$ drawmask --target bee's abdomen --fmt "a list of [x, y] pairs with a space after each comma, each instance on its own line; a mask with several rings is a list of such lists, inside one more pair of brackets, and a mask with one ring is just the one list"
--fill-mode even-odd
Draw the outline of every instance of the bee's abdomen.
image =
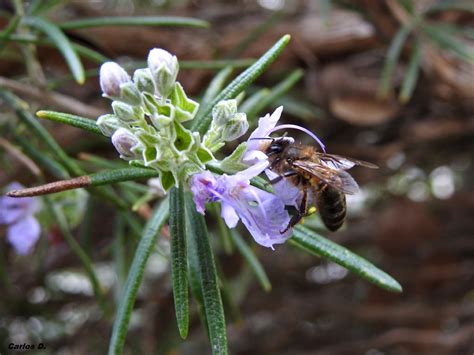
[[326, 185], [318, 192], [316, 204], [321, 218], [326, 227], [331, 231], [335, 231], [341, 227], [344, 222], [346, 214], [346, 202], [345, 195], [341, 192], [333, 188]]

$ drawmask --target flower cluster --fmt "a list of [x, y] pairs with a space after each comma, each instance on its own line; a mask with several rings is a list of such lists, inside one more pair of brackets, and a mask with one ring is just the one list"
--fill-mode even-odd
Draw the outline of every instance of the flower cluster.
[[154, 168], [158, 171], [161, 184], [165, 190], [185, 180], [188, 175], [201, 170], [206, 162], [213, 159], [212, 153], [201, 144], [201, 140], [198, 133], [190, 131], [183, 126], [183, 122], [193, 119], [199, 107], [198, 103], [187, 97], [180, 83], [176, 81], [179, 68], [177, 58], [164, 50], [156, 48], [150, 51], [148, 58], [148, 67], [135, 70], [133, 80], [125, 70], [115, 62], [108, 62], [103, 64], [100, 70], [100, 83], [104, 96], [113, 100], [112, 104], [113, 114], [109, 114], [99, 117], [97, 123], [103, 134], [110, 137], [121, 158], [130, 161]]
[[[222, 217], [231, 229], [241, 220], [258, 243], [272, 249], [274, 244], [283, 243], [292, 233], [291, 229], [286, 230], [290, 219], [286, 206], [296, 206], [301, 197], [298, 191], [284, 181], [276, 185], [273, 194], [250, 185], [250, 180], [265, 171], [267, 175], [271, 174], [264, 148], [271, 133], [280, 128], [298, 128], [292, 125], [276, 126], [284, 108], [279, 107], [274, 113], [261, 118], [257, 127], [246, 142], [242, 143], [232, 154], [221, 161], [217, 160], [214, 155], [227, 142], [235, 140], [245, 134], [249, 127], [246, 114], [238, 111], [236, 100], [222, 100], [212, 109], [212, 123], [202, 139], [198, 132], [192, 132], [182, 124], [194, 118], [199, 107], [198, 103], [188, 98], [177, 78], [179, 67], [177, 58], [163, 49], [154, 49], [149, 52], [147, 68], [137, 69], [131, 78], [125, 70], [116, 63], [110, 62], [103, 64], [100, 71], [100, 83], [104, 96], [113, 100], [112, 105], [113, 113], [99, 117], [97, 123], [104, 135], [111, 137], [112, 142], [122, 159], [156, 169], [160, 179], [153, 183], [166, 193], [171, 187], [189, 183], [198, 212], [204, 214], [206, 202], [221, 202]], [[206, 165], [212, 165], [226, 173], [218, 176], [206, 169]]]
[[[37, 198], [32, 197], [18, 198], [14, 198], [6, 196], [0, 196], [0, 225], [3, 224], [7, 225], [7, 239], [14, 248], [18, 254], [23, 255], [29, 254], [40, 237], [41, 231], [40, 225], [34, 215], [38, 211], [39, 205]], [[5, 188], [9, 191], [24, 188], [21, 184], [14, 182]]]

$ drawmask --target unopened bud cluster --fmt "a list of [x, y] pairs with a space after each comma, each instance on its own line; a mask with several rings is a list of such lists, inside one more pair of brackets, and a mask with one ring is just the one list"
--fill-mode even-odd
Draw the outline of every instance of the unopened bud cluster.
[[160, 182], [165, 191], [181, 182], [186, 181], [189, 176], [204, 169], [205, 163], [214, 160], [213, 152], [217, 151], [224, 143], [238, 138], [247, 131], [248, 125], [245, 113], [237, 113], [237, 102], [233, 100], [219, 102], [212, 111], [213, 119], [210, 129], [204, 136], [202, 142], [198, 132], [193, 132], [183, 126], [183, 122], [192, 120], [196, 114], [199, 104], [188, 97], [180, 83], [176, 81], [179, 65], [177, 58], [165, 50], [156, 48], [150, 51], [147, 62], [148, 67], [135, 70], [132, 78], [119, 64], [112, 62], [104, 63], [100, 70], [100, 82], [103, 96], [113, 100], [112, 105], [113, 114], [107, 114], [99, 117], [97, 123], [102, 133], [111, 138], [112, 142], [122, 159], [156, 169], [159, 174]]
[[213, 152], [219, 149], [227, 142], [235, 140], [245, 134], [248, 129], [248, 121], [245, 113], [237, 112], [237, 100], [222, 100], [212, 109], [212, 122], [210, 128], [203, 138], [203, 144]]

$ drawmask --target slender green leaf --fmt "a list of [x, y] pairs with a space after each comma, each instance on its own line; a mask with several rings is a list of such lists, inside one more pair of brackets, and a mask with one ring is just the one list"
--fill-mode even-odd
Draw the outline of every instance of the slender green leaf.
[[197, 306], [198, 313], [200, 320], [206, 331], [208, 337], [209, 339], [209, 332], [207, 319], [205, 310], [203, 293], [201, 288], [201, 284], [198, 249], [196, 243], [196, 239], [190, 232], [192, 229], [189, 218], [186, 218], [186, 228], [187, 232], [186, 234], [188, 262], [188, 271], [189, 283], [192, 295], [195, 302]]
[[198, 275], [200, 282], [207, 321], [210, 341], [213, 354], [227, 354], [227, 340], [225, 319], [220, 291], [218, 285], [217, 273], [206, 224], [203, 216], [196, 211], [196, 207], [191, 195], [187, 194], [185, 199], [186, 201], [186, 215], [189, 220], [189, 225], [192, 229], [187, 232], [194, 239], [197, 250], [199, 273]]
[[390, 45], [384, 65], [382, 71], [380, 83], [379, 92], [381, 96], [386, 97], [390, 91], [391, 87], [392, 79], [403, 45], [410, 32], [412, 28], [411, 26], [402, 26], [394, 37]]
[[[15, 112], [20, 119], [39, 140], [45, 144], [53, 155], [57, 158], [57, 162], [61, 163], [63, 167], [65, 167], [69, 173], [78, 176], [86, 174], [74, 160], [70, 158], [49, 133], [27, 109], [27, 104], [10, 92], [5, 90], [0, 87], [0, 96]], [[128, 209], [128, 205], [109, 188], [111, 187], [105, 187], [98, 189], [93, 189], [98, 195], [121, 209]]]
[[318, 256], [326, 258], [344, 267], [370, 282], [382, 288], [392, 292], [402, 292], [402, 287], [395, 279], [366, 260], [343, 247], [321, 236], [315, 232], [300, 225], [295, 227], [293, 235], [289, 240], [291, 244], [310, 252]]
[[115, 288], [115, 292], [116, 302], [118, 303], [120, 299], [120, 293], [125, 282], [127, 274], [127, 262], [125, 248], [124, 221], [127, 217], [119, 213], [116, 215], [113, 248], [113, 257], [117, 279], [117, 283]]
[[404, 103], [408, 101], [411, 97], [417, 82], [420, 68], [421, 56], [421, 45], [422, 47], [421, 41], [417, 41], [416, 43], [408, 65], [408, 68], [403, 81], [401, 91], [399, 96], [399, 100]]
[[203, 96], [201, 100], [200, 106], [198, 112], [204, 107], [206, 107], [212, 100], [216, 96], [217, 96], [222, 89], [225, 83], [233, 72], [233, 67], [227, 66], [216, 74], [210, 83]]
[[[256, 110], [253, 109], [261, 104], [259, 103], [267, 98], [266, 97], [270, 94], [270, 89], [268, 88], [262, 88], [249, 96], [246, 100], [242, 102], [242, 103], [239, 107], [239, 111], [244, 112], [246, 113], [248, 117], [252, 117], [250, 115], [254, 115], [256, 114], [251, 112]], [[254, 123], [252, 118], [250, 124]]]
[[222, 100], [234, 98], [244, 90], [266, 70], [273, 61], [277, 58], [288, 43], [290, 39], [290, 35], [285, 35], [259, 59], [250, 67], [242, 73], [235, 79], [218, 95], [207, 106], [202, 109], [201, 113], [194, 118], [191, 128], [195, 131], [197, 131], [201, 134], [204, 134], [208, 128], [212, 119], [211, 115], [212, 109], [218, 102]]
[[267, 275], [260, 262], [252, 250], [243, 239], [235, 229], [230, 231], [230, 235], [234, 243], [241, 254], [255, 275], [260, 284], [265, 291], [269, 292], [272, 287]]
[[279, 11], [274, 11], [266, 20], [262, 22], [254, 29], [249, 32], [236, 46], [232, 48], [226, 56], [226, 58], [234, 58], [238, 56], [244, 52], [250, 45], [254, 43], [269, 29], [277, 22], [282, 18], [283, 12]]
[[85, 79], [84, 69], [78, 56], [67, 36], [63, 33], [59, 27], [47, 20], [41, 17], [25, 17], [23, 22], [37, 29], [47, 35], [57, 47], [64, 57], [76, 81], [80, 84], [84, 83]]
[[58, 25], [63, 29], [78, 29], [111, 26], [174, 26], [187, 27], [208, 28], [210, 24], [206, 21], [198, 19], [182, 17], [169, 17], [147, 16], [118, 16], [116, 17], [100, 17], [80, 19], [81, 20], [67, 21]]
[[324, 110], [310, 102], [307, 99], [286, 95], [276, 100], [272, 106], [276, 107], [281, 105], [284, 106], [286, 113], [301, 119], [302, 120], [325, 119], [327, 115]]
[[433, 5], [429, 7], [424, 13], [425, 15], [429, 15], [433, 13], [442, 11], [451, 10], [456, 10], [469, 12], [474, 13], [474, 6], [470, 0], [445, 0], [443, 1], [438, 1]]
[[142, 281], [147, 261], [155, 245], [157, 238], [162, 227], [168, 219], [169, 213], [169, 206], [168, 199], [164, 199], [155, 209], [150, 219], [145, 227], [143, 234], [138, 246], [122, 293], [112, 331], [108, 353], [110, 355], [115, 355], [122, 354], [122, 352], [131, 315], [139, 287]]
[[11, 108], [12, 108], [23, 123], [28, 126], [32, 133], [36, 135], [42, 142], [46, 144], [51, 152], [56, 155], [59, 161], [68, 171], [72, 172], [76, 175], [83, 175], [82, 171], [63, 150], [49, 133], [27, 109], [27, 105], [21, 100], [10, 92], [4, 90], [0, 90], [0, 95]]
[[153, 169], [149, 168], [127, 167], [128, 168], [105, 170], [92, 174], [88, 175], [91, 182], [91, 186], [96, 186], [107, 185], [120, 182], [145, 178], [147, 179], [159, 176], [158, 175], [157, 171]]
[[63, 237], [75, 255], [79, 258], [90, 281], [96, 298], [104, 312], [108, 313], [108, 307], [98, 279], [91, 260], [87, 254], [73, 236], [69, 228], [66, 218], [61, 210], [55, 206], [50, 197], [46, 196], [44, 200], [47, 206], [47, 211], [53, 216], [53, 220], [57, 222]]
[[230, 235], [231, 231], [227, 226], [223, 218], [221, 218], [221, 207], [217, 204], [212, 204], [211, 208], [213, 215], [216, 219], [218, 227], [218, 235], [224, 250], [227, 255], [233, 254], [233, 247], [232, 240]]
[[250, 66], [255, 63], [255, 59], [250, 58], [246, 59], [222, 60], [217, 60], [195, 61], [187, 60], [179, 61], [179, 65], [180, 69], [202, 69], [202, 70], [206, 69], [211, 70], [220, 69], [224, 69], [228, 67], [235, 68], [245, 68]]
[[21, 19], [21, 17], [17, 15], [13, 16], [15, 17], [12, 17], [7, 26], [0, 33], [0, 50], [2, 50], [6, 41], [7, 41], [11, 34], [16, 30], [17, 26]]
[[278, 99], [288, 91], [302, 78], [304, 71], [300, 69], [294, 71], [278, 84], [272, 88], [270, 90], [267, 95], [264, 95], [260, 100], [256, 101], [253, 107], [247, 107], [246, 110], [249, 120], [251, 121], [255, 120], [259, 113]]
[[14, 137], [17, 142], [22, 148], [24, 152], [51, 175], [58, 179], [66, 179], [70, 176], [66, 169], [62, 165], [58, 163], [54, 160], [50, 158], [45, 154], [37, 147], [32, 144], [31, 140], [27, 139], [21, 134], [14, 132]]
[[88, 131], [99, 135], [103, 135], [98, 126], [94, 120], [71, 114], [53, 111], [38, 111], [36, 114], [37, 117], [65, 124]]
[[170, 192], [170, 212], [169, 225], [171, 240], [171, 271], [173, 290], [176, 318], [180, 335], [183, 339], [187, 337], [189, 326], [189, 312], [188, 289], [187, 261], [186, 240], [186, 228], [184, 198], [184, 188], [181, 186], [178, 188], [173, 187]]
[[439, 27], [435, 25], [425, 25], [421, 27], [423, 31], [439, 48], [447, 50], [461, 59], [470, 63], [474, 65], [474, 50], [466, 45], [455, 37], [454, 37], [450, 31], [446, 31], [443, 27]]
[[[195, 69], [208, 70], [225, 69], [226, 67], [237, 68], [245, 68], [250, 66], [255, 63], [255, 59], [247, 58], [249, 59], [239, 59], [217, 60], [179, 60], [179, 69]], [[144, 61], [135, 61], [125, 66], [125, 69], [130, 70], [146, 67], [147, 63]]]
[[[32, 43], [38, 45], [44, 46], [53, 47], [57, 48], [54, 42], [50, 40], [37, 37], [37, 36], [18, 34], [11, 34], [5, 39], [12, 42], [25, 43]], [[72, 47], [76, 52], [84, 57], [89, 59], [97, 63], [102, 63], [111, 59], [98, 52], [82, 45], [72, 42], [71, 43]], [[97, 76], [98, 74], [98, 70], [94, 69]]]
[[65, 0], [34, 0], [28, 8], [28, 14], [32, 15], [36, 15], [50, 11], [55, 7], [65, 2], [63, 1]]

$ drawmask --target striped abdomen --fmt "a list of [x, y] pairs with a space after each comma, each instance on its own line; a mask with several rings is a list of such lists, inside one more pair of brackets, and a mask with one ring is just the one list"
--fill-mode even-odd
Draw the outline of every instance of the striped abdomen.
[[317, 193], [317, 199], [316, 204], [321, 218], [326, 227], [331, 231], [335, 231], [341, 227], [344, 222], [346, 214], [346, 203], [345, 194], [325, 184]]

